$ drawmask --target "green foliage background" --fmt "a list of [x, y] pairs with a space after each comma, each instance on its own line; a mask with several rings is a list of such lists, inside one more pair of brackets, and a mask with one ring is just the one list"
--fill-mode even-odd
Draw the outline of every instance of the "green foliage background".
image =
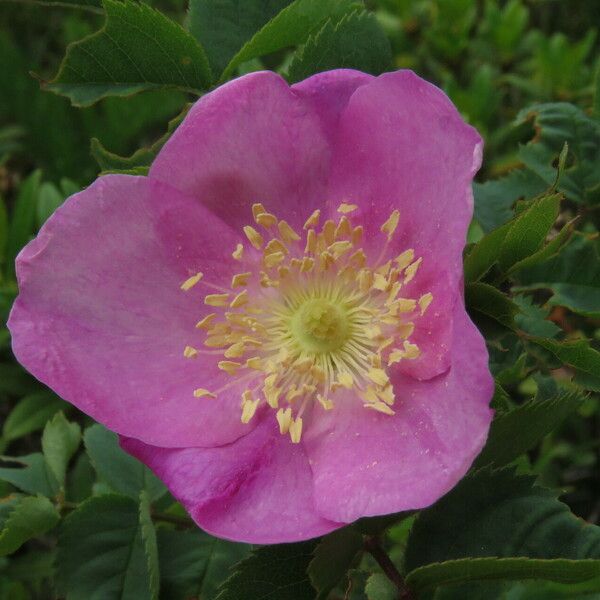
[[[392, 599], [600, 599], [600, 236], [600, 42], [600, 3], [587, 0], [199, 0], [78, 0], [0, 1], [0, 415], [0, 599], [273, 599], [387, 600]], [[487, 338], [497, 388], [493, 403], [497, 412], [488, 443], [467, 477], [441, 501], [420, 513], [364, 520], [317, 541], [258, 548], [218, 540], [198, 530], [160, 482], [145, 467], [121, 451], [114, 435], [72, 408], [31, 377], [13, 360], [5, 322], [17, 291], [13, 258], [65, 198], [90, 183], [101, 172], [143, 173], [193, 101], [211, 88], [237, 75], [263, 68], [276, 70], [292, 81], [338, 66], [376, 73], [406, 67], [441, 86], [486, 140], [485, 161], [475, 186], [475, 214], [465, 255], [465, 294], [469, 312]], [[110, 52], [113, 44], [121, 46], [122, 54]]]

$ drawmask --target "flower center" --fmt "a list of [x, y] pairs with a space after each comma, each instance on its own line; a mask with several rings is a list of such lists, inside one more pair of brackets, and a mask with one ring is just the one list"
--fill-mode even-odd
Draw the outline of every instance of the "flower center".
[[334, 305], [329, 299], [315, 298], [306, 301], [293, 317], [290, 325], [293, 333], [296, 337], [299, 345], [308, 352], [319, 353], [329, 352], [340, 348], [348, 338], [349, 330], [348, 318], [343, 307]]
[[315, 211], [306, 221], [303, 236], [258, 204], [252, 206], [255, 223], [265, 231], [264, 235], [249, 225], [243, 228], [251, 248], [239, 243], [231, 255], [245, 267], [234, 275], [228, 289], [215, 282], [205, 282], [201, 273], [192, 274], [180, 287], [187, 292], [200, 283], [210, 289], [203, 302], [214, 311], [204, 315], [195, 327], [205, 331], [204, 350], [187, 345], [183, 353], [186, 358], [217, 355], [218, 367], [233, 378], [215, 391], [197, 387], [193, 396], [217, 398], [231, 388], [243, 385], [241, 397], [241, 421], [248, 423], [262, 404], [274, 408], [281, 433], [288, 433], [295, 444], [300, 441], [304, 419], [318, 409], [332, 410], [337, 402], [361, 400], [364, 407], [389, 415], [394, 415], [395, 394], [388, 373], [393, 364], [420, 356], [419, 346], [410, 341], [417, 319], [421, 317], [433, 299], [432, 293], [425, 293], [417, 299], [404, 296], [402, 290], [415, 276], [422, 261], [409, 248], [388, 261], [389, 243], [399, 223], [399, 213], [395, 210], [381, 227], [383, 236], [380, 252], [370, 258], [361, 246], [363, 231], [362, 225], [353, 226], [348, 215], [356, 210], [356, 206], [343, 203], [337, 210], [341, 215], [338, 221], [328, 220], [319, 228], [320, 211]]

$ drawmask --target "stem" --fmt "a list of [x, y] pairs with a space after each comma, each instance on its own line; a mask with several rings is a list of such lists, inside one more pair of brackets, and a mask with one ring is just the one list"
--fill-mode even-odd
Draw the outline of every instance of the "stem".
[[402, 576], [383, 548], [379, 540], [376, 536], [370, 536], [365, 538], [364, 546], [366, 551], [370, 553], [381, 568], [383, 572], [398, 589], [399, 593], [398, 600], [413, 600], [413, 597]]

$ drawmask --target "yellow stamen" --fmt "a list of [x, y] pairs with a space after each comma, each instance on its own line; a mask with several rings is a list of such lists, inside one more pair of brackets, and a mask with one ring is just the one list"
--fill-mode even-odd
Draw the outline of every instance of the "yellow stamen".
[[414, 249], [409, 249], [399, 254], [395, 259], [398, 269], [401, 270], [405, 269], [414, 259]]
[[333, 256], [335, 261], [352, 248], [352, 243], [349, 241], [336, 241], [329, 246], [328, 250]]
[[243, 342], [236, 342], [229, 347], [224, 353], [225, 358], [237, 358], [243, 356], [245, 349]]
[[226, 372], [230, 375], [236, 375], [237, 371], [241, 366], [241, 364], [233, 361], [218, 361], [218, 368]]
[[338, 375], [338, 382], [344, 387], [348, 389], [352, 388], [354, 384], [354, 380], [352, 376], [349, 372], [343, 372]]
[[388, 240], [391, 239], [397, 227], [399, 222], [399, 218], [400, 214], [398, 210], [394, 210], [391, 214], [387, 221], [381, 226], [381, 231], [387, 234]]
[[259, 214], [266, 213], [266, 210], [264, 206], [260, 203], [254, 203], [252, 206], [252, 213], [254, 218], [256, 219], [256, 218]]
[[329, 399], [325, 397], [318, 393], [317, 398], [322, 407], [326, 410], [331, 410], [334, 406], [332, 401]]
[[190, 277], [180, 285], [181, 290], [186, 291], [190, 290], [193, 287], [200, 281], [203, 276], [203, 273], [199, 272], [194, 275]]
[[344, 214], [348, 214], [354, 211], [358, 208], [358, 206], [354, 204], [341, 203], [338, 208], [337, 211], [340, 213]]
[[232, 277], [231, 288], [242, 287], [247, 285], [249, 279], [252, 274], [251, 272], [246, 272], [242, 273], [236, 274]]
[[274, 253], [280, 252], [284, 254], [284, 255], [288, 253], [288, 251], [284, 244], [278, 239], [275, 238], [269, 241], [264, 251], [265, 256]]
[[289, 426], [289, 430], [291, 441], [296, 444], [300, 442], [301, 438], [302, 432], [303, 421], [301, 417], [297, 417]]
[[431, 303], [433, 299], [433, 295], [430, 293], [426, 293], [419, 298], [418, 302], [420, 310], [421, 315], [423, 315]]
[[277, 224], [277, 220], [276, 216], [270, 213], [259, 213], [255, 218], [256, 223], [264, 227], [264, 228], [268, 228], [273, 226]]
[[241, 260], [243, 256], [244, 246], [240, 243], [238, 243], [235, 250], [233, 251], [232, 256], [235, 260]]
[[285, 243], [290, 243], [294, 241], [299, 241], [300, 237], [292, 227], [285, 221], [281, 220], [278, 224], [279, 233], [281, 237]]
[[422, 257], [420, 257], [406, 268], [405, 271], [404, 284], [409, 283], [414, 277], [422, 261]]
[[247, 225], [242, 228], [246, 236], [254, 248], [259, 249], [261, 248], [264, 242], [262, 235], [255, 230], [252, 226]]
[[382, 386], [386, 385], [388, 383], [389, 379], [386, 372], [382, 369], [378, 368], [372, 368], [367, 372], [368, 377], [375, 383]]
[[206, 389], [202, 388], [198, 388], [194, 390], [193, 394], [195, 398], [207, 397], [216, 398], [216, 395]]
[[237, 295], [235, 297], [230, 304], [231, 309], [232, 308], [237, 308], [242, 306], [248, 303], [248, 290], [244, 290]]
[[385, 403], [381, 401], [370, 403], [365, 403], [363, 406], [367, 408], [373, 409], [379, 412], [389, 415], [394, 415], [395, 411], [392, 409]]
[[306, 221], [304, 224], [303, 229], [307, 230], [308, 229], [314, 227], [318, 224], [320, 216], [320, 209], [316, 209]]
[[229, 294], [226, 293], [222, 294], [210, 294], [204, 297], [204, 302], [206, 305], [218, 307], [219, 306], [226, 306], [229, 298]]
[[316, 253], [317, 239], [315, 231], [312, 228], [307, 234], [306, 244], [304, 252], [307, 253]]
[[186, 346], [183, 353], [185, 358], [193, 358], [197, 357], [198, 353], [198, 351], [194, 348], [190, 346]]
[[290, 426], [292, 422], [292, 416], [291, 409], [289, 407], [285, 409], [281, 408], [277, 411], [276, 416], [279, 425], [280, 433], [285, 435], [289, 430]]
[[260, 400], [259, 399], [251, 400], [252, 396], [250, 391], [246, 390], [243, 394], [242, 413], [241, 419], [242, 423], [246, 424], [252, 419], [255, 414]]
[[207, 315], [197, 323], [195, 327], [199, 329], [209, 329], [212, 323], [216, 317], [216, 313], [211, 313]]

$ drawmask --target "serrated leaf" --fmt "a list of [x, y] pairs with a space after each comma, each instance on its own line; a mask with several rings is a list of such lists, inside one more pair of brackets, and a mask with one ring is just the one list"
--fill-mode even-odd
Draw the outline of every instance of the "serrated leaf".
[[46, 425], [43, 432], [41, 442], [44, 456], [50, 470], [62, 489], [64, 486], [67, 466], [69, 461], [78, 449], [81, 439], [81, 429], [78, 423], [72, 423], [67, 421], [62, 412], [58, 412], [54, 416]]
[[4, 556], [17, 550], [23, 543], [32, 538], [40, 535], [53, 528], [60, 519], [59, 513], [53, 504], [46, 498], [42, 496], [28, 497], [17, 496], [17, 501], [11, 502], [10, 511], [4, 516], [0, 533], [0, 556]]
[[166, 492], [166, 488], [158, 478], [142, 463], [126, 453], [119, 447], [117, 435], [111, 432], [98, 423], [84, 430], [84, 444], [93, 465], [100, 477], [114, 490], [135, 499], [139, 498], [140, 491], [147, 490], [151, 502], [155, 501]]
[[247, 558], [241, 561], [235, 568], [230, 578], [224, 583], [216, 600], [239, 600], [244, 597], [256, 600], [263, 600], [275, 598], [283, 600], [315, 600], [315, 591], [310, 582], [307, 572], [316, 544], [315, 540], [293, 544], [283, 544], [271, 546], [265, 546], [255, 551]]
[[519, 310], [509, 297], [493, 286], [479, 282], [469, 283], [465, 288], [465, 302], [471, 316], [483, 326], [486, 324], [481, 323], [481, 315], [492, 320], [509, 329], [514, 328], [514, 319]]
[[397, 600], [398, 596], [398, 590], [390, 580], [382, 573], [375, 573], [370, 575], [365, 586], [365, 593], [368, 599], [369, 600]]
[[519, 271], [517, 291], [541, 289], [548, 289], [553, 293], [548, 303], [553, 306], [563, 306], [574, 312], [588, 317], [600, 318], [600, 238], [592, 238], [580, 233], [575, 233], [568, 244], [561, 250], [560, 254], [538, 265]]
[[193, 37], [176, 23], [147, 5], [129, 0], [103, 0], [107, 20], [101, 30], [69, 46], [56, 77], [44, 86], [48, 90], [67, 96], [75, 106], [87, 106], [107, 96], [128, 96], [145, 90], [169, 87], [198, 93], [210, 85], [212, 77], [206, 56], [202, 48]]
[[565, 229], [552, 241], [544, 245], [545, 240], [558, 215], [560, 200], [560, 195], [550, 194], [533, 201], [529, 207], [522, 211], [509, 222], [485, 235], [480, 241], [471, 248], [465, 259], [465, 281], [472, 282], [479, 280], [497, 263], [502, 272], [507, 274], [532, 262], [540, 261], [558, 251], [570, 229]]
[[0, 468], [0, 479], [7, 482], [25, 492], [32, 494], [41, 494], [48, 497], [55, 497], [59, 490], [59, 485], [53, 474], [50, 470], [44, 457], [41, 453], [34, 453], [26, 456], [16, 457], [0, 456], [1, 463], [19, 465], [12, 467], [4, 467]]
[[129, 156], [120, 156], [106, 149], [97, 138], [92, 138], [90, 145], [91, 154], [101, 168], [103, 174], [108, 173], [121, 172], [148, 168], [162, 147], [170, 137], [177, 127], [183, 120], [191, 105], [187, 105], [181, 113], [169, 121], [167, 131], [158, 140], [148, 147], [139, 149]]
[[568, 142], [571, 161], [561, 175], [558, 187], [569, 199], [582, 203], [594, 203], [600, 200], [598, 192], [600, 184], [600, 123], [587, 115], [577, 106], [567, 103], [550, 103], [535, 105], [521, 111], [516, 120], [517, 124], [531, 120], [537, 134], [532, 140], [520, 149], [519, 156], [525, 165], [550, 185], [555, 181], [556, 175], [555, 162], [565, 143]]
[[542, 438], [553, 430], [570, 414], [579, 408], [584, 399], [582, 395], [576, 392], [563, 392], [551, 399], [541, 401], [534, 398], [516, 407], [496, 416], [492, 423], [486, 444], [481, 453], [474, 464], [475, 469], [491, 464], [495, 466], [502, 466], [514, 460], [519, 456], [536, 445]]
[[575, 381], [585, 388], [594, 391], [600, 391], [600, 353], [592, 348], [586, 340], [564, 341], [560, 341], [543, 338], [530, 337], [529, 340], [539, 346], [549, 351], [564, 364], [570, 366], [576, 373]]
[[363, 548], [363, 536], [351, 527], [344, 527], [329, 534], [320, 541], [314, 552], [314, 556], [308, 567], [308, 575], [313, 586], [318, 592], [318, 598], [327, 598], [328, 594], [346, 574]]
[[67, 404], [52, 392], [44, 390], [27, 395], [20, 400], [9, 414], [4, 423], [2, 431], [2, 437], [7, 441], [11, 441], [42, 428], [51, 417], [60, 410], [68, 408]]
[[61, 591], [68, 600], [153, 600], [152, 581], [153, 575], [149, 572], [148, 563], [138, 503], [131, 498], [114, 495], [103, 495], [91, 498], [82, 504], [65, 519], [61, 527], [58, 540], [57, 579]]
[[225, 68], [230, 60], [251, 37], [283, 9], [290, 4], [292, 0], [190, 0], [189, 7], [189, 28], [191, 33], [203, 44], [212, 69], [216, 74], [220, 74]]
[[263, 56], [285, 48], [294, 47], [304, 43], [311, 34], [319, 30], [326, 19], [336, 20], [357, 6], [352, 0], [296, 0], [278, 14], [255, 34], [233, 57], [222, 73], [220, 80], [224, 81], [233, 75], [238, 66], [249, 60]]
[[527, 296], [515, 296], [511, 298], [520, 311], [515, 317], [515, 322], [522, 331], [534, 336], [552, 338], [562, 331], [557, 325], [548, 319], [548, 311], [533, 303], [531, 298]]
[[30, 239], [34, 232], [37, 196], [41, 178], [41, 171], [37, 170], [30, 175], [20, 186], [18, 195], [12, 211], [8, 233], [8, 238], [6, 255], [7, 261], [6, 270], [8, 278], [14, 278], [15, 274], [14, 260], [21, 249]]
[[501, 245], [498, 260], [499, 266], [503, 271], [507, 271], [518, 262], [530, 256], [540, 249], [559, 213], [560, 195], [552, 194], [534, 201], [528, 209], [520, 213], [511, 224]]
[[500, 579], [523, 580], [527, 579], [548, 580], [563, 583], [580, 583], [597, 577], [600, 572], [600, 560], [589, 559], [585, 560], [510, 558], [468, 558], [464, 559], [429, 564], [414, 570], [407, 575], [406, 580], [407, 585], [418, 593], [440, 586], [456, 584], [479, 580], [496, 580]]
[[541, 178], [527, 169], [514, 169], [507, 175], [501, 178], [483, 183], [474, 183], [473, 187], [475, 202], [474, 216], [485, 232], [489, 233], [511, 219], [513, 215], [512, 207], [517, 200], [531, 199], [541, 194], [548, 188], [548, 184]]
[[177, 598], [200, 597], [208, 600], [215, 597], [217, 589], [228, 577], [232, 566], [247, 556], [250, 551], [250, 546], [215, 538], [201, 531], [178, 531], [160, 528], [157, 533], [162, 594], [167, 598]]
[[390, 43], [374, 15], [365, 11], [355, 11], [344, 16], [337, 22], [329, 19], [317, 34], [311, 35], [305, 45], [294, 55], [288, 71], [288, 81], [298, 82], [316, 73], [339, 68], [350, 68], [377, 75], [389, 69], [392, 61], [392, 57]]
[[573, 559], [600, 558], [600, 527], [587, 524], [570, 512], [569, 507], [556, 499], [554, 492], [535, 485], [535, 477], [515, 475], [513, 469], [507, 468], [495, 471], [486, 468], [467, 476], [450, 492], [430, 508], [421, 512], [411, 530], [405, 556], [405, 564], [407, 573], [426, 564], [470, 557], [498, 557], [563, 558]]

